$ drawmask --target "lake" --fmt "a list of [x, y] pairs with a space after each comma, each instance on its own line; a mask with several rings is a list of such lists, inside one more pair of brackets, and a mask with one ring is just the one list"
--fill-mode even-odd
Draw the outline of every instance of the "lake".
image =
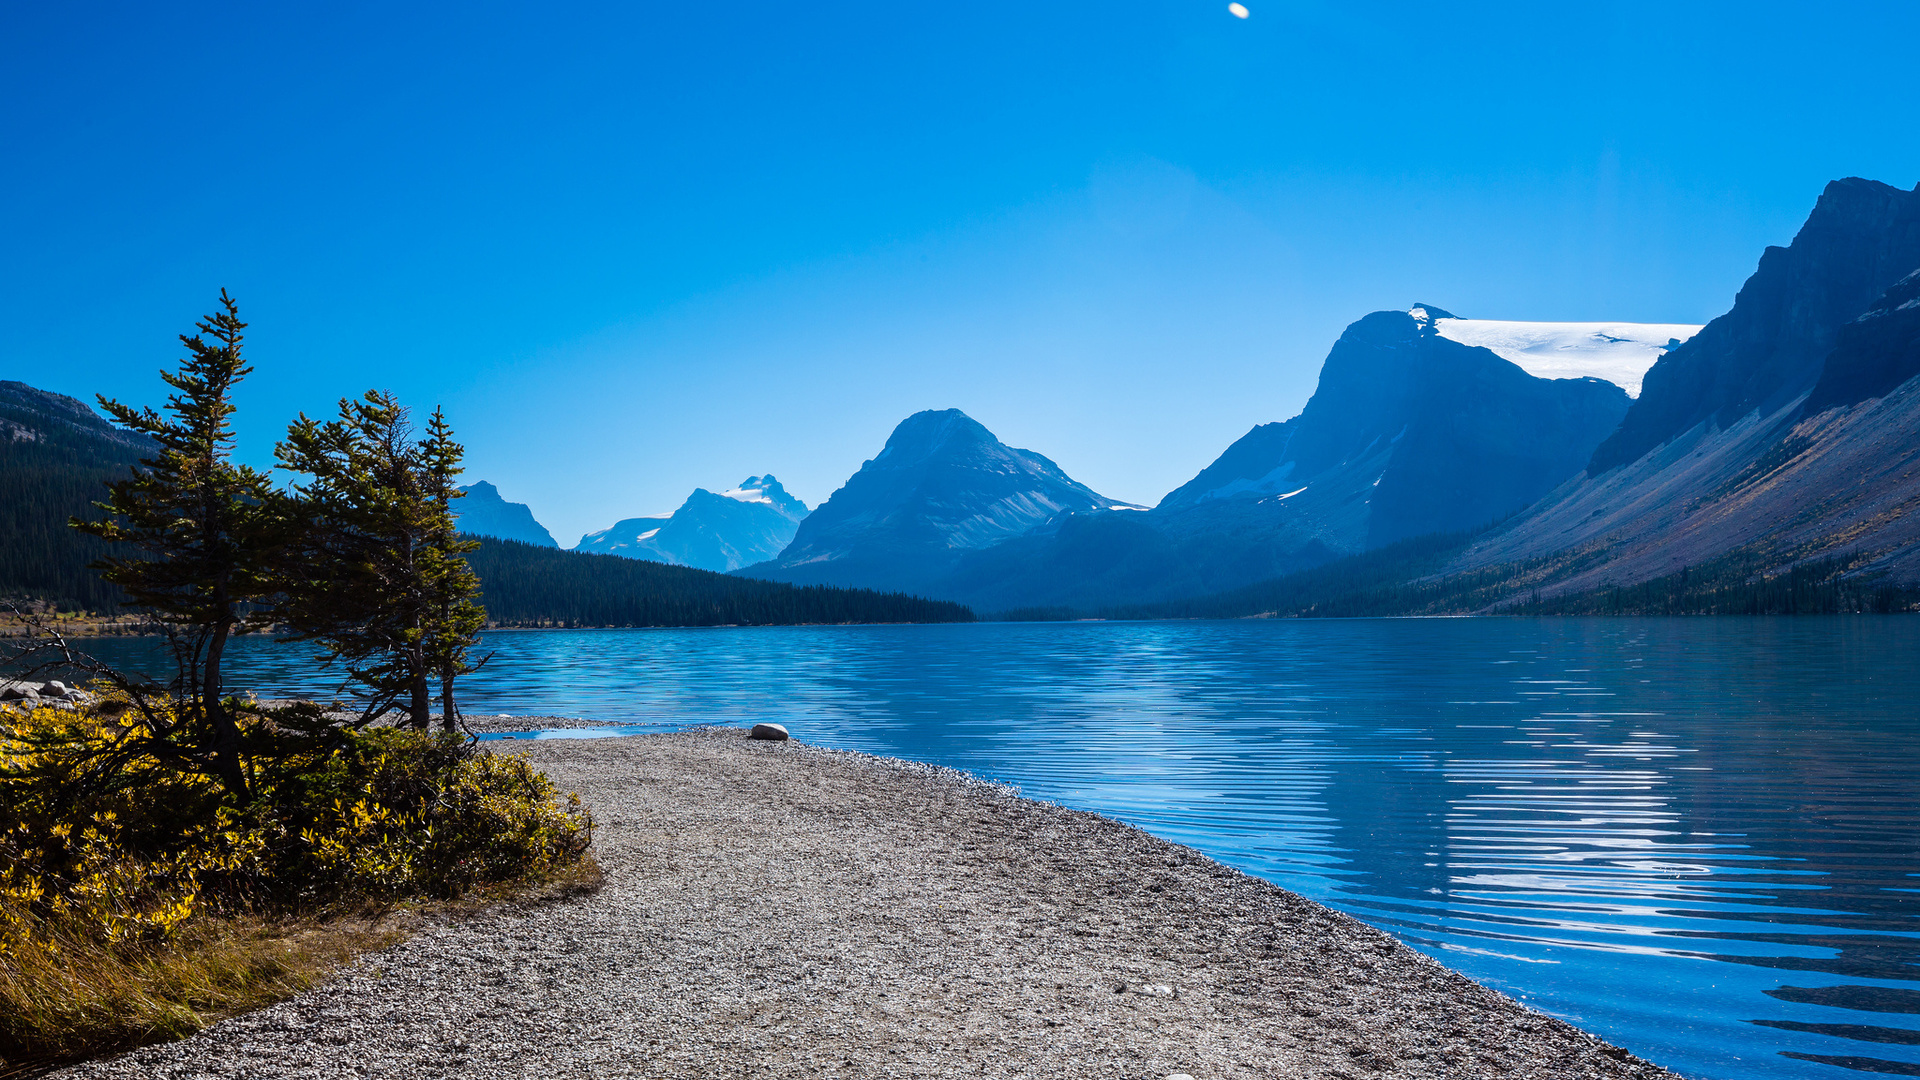
[[[804, 741], [948, 765], [1018, 786], [1026, 795], [1112, 815], [1359, 917], [1477, 979], [1690, 1076], [1713, 1078], [1920, 1075], [1920, 618], [1477, 619], [1021, 624], [490, 633], [490, 665], [465, 684], [468, 712], [583, 716], [652, 727], [775, 720]], [[332, 689], [302, 670], [294, 648], [246, 638], [234, 654], [234, 685], [271, 695]], [[149, 644], [107, 639], [98, 651], [129, 665]]]

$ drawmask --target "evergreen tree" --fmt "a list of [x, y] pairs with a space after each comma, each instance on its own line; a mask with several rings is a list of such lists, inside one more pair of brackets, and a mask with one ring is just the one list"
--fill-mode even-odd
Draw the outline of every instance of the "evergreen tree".
[[363, 693], [363, 722], [404, 700], [411, 724], [422, 729], [429, 724], [432, 679], [441, 681], [448, 727], [456, 710], [451, 694], [453, 678], [469, 668], [466, 654], [485, 615], [472, 600], [477, 586], [460, 555], [468, 548], [455, 533], [451, 504], [462, 451], [437, 410], [427, 438], [414, 441], [408, 411], [388, 392], [370, 391], [358, 400], [342, 400], [337, 419], [323, 423], [301, 414], [275, 452], [283, 467], [313, 478], [293, 487], [301, 499], [303, 537], [288, 564], [280, 620], [298, 640], [315, 640], [325, 648], [327, 662], [342, 662]]
[[70, 526], [137, 553], [110, 556], [95, 564], [105, 579], [121, 588], [131, 605], [148, 613], [167, 633], [180, 666], [173, 692], [180, 714], [173, 744], [184, 757], [205, 763], [231, 793], [244, 797], [247, 788], [239, 727], [231, 704], [223, 700], [222, 664], [229, 637], [250, 628], [273, 593], [273, 557], [284, 535], [283, 502], [264, 473], [232, 462], [232, 388], [252, 370], [242, 360], [243, 329], [234, 301], [223, 289], [218, 311], [196, 325], [199, 333], [179, 338], [189, 351], [178, 371], [160, 373], [172, 390], [163, 411], [135, 408], [101, 396], [99, 405], [120, 425], [154, 440], [158, 453], [142, 461], [131, 477], [108, 484], [107, 500], [97, 504], [108, 515], [97, 523], [72, 519]]
[[420, 443], [422, 469], [429, 514], [429, 536], [423, 559], [431, 605], [427, 638], [429, 661], [441, 681], [442, 729], [454, 731], [459, 714], [454, 693], [455, 678], [478, 668], [486, 660], [472, 661], [469, 654], [486, 622], [486, 613], [478, 601], [480, 581], [463, 556], [479, 547], [478, 541], [460, 539], [451, 500], [465, 496], [456, 485], [465, 449], [452, 439], [452, 429], [438, 407], [427, 425], [427, 436]]

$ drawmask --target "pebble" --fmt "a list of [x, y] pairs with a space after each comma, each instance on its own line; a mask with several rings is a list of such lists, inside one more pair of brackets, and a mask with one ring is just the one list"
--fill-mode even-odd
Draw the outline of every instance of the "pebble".
[[789, 732], [783, 725], [772, 723], [756, 723], [750, 730], [750, 738], [758, 740], [784, 741], [790, 738]]
[[[599, 892], [543, 906], [510, 904], [430, 923], [412, 939], [352, 964], [333, 980], [283, 1004], [221, 1022], [188, 1039], [64, 1070], [69, 1080], [331, 1080], [344, 1075], [413, 1078], [812, 1076], [899, 1077], [1364, 1077], [1369, 1080], [1675, 1080], [1670, 1074], [1478, 984], [1358, 921], [1112, 819], [1020, 798], [1009, 789], [947, 769], [796, 744], [782, 753], [757, 753], [737, 727], [599, 740], [548, 740], [513, 747], [594, 809], [596, 856], [607, 878]], [[1179, 993], [1150, 1000], [1115, 987], [1174, 986]]]

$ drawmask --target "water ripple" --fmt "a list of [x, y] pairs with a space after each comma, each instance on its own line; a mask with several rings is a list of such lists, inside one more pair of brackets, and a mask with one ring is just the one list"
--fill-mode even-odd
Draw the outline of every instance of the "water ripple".
[[[489, 637], [497, 658], [466, 692], [472, 711], [576, 715], [650, 725], [780, 720], [804, 740], [966, 768], [1044, 798], [1117, 816], [1354, 914], [1486, 982], [1692, 1076], [1709, 1077], [1840, 1077], [1860, 1071], [1920, 1075], [1920, 977], [1920, 679], [1920, 620], [1896, 619], [1476, 620], [1010, 625], [505, 633]], [[267, 694], [331, 690], [284, 649], [243, 640], [236, 679]], [[133, 662], [139, 644], [108, 644]]]

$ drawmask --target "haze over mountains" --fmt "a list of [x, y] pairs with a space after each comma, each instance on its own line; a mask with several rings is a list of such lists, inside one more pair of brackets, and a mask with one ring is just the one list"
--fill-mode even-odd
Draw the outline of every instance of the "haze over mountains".
[[[1645, 581], [1739, 550], [1780, 571], [1808, 559], [1846, 555], [1850, 573], [1920, 582], [1920, 383], [1920, 193], [1851, 178], [1830, 184], [1790, 247], [1768, 249], [1728, 313], [1704, 327], [1622, 323], [1548, 324], [1462, 319], [1428, 304], [1355, 321], [1328, 354], [1315, 394], [1297, 418], [1254, 428], [1198, 475], [1145, 512], [1112, 509], [1090, 492], [1032, 525], [1008, 520], [997, 534], [949, 536], [940, 522], [996, 519], [994, 506], [1042, 505], [1071, 478], [1007, 471], [998, 487], [949, 486], [930, 499], [916, 481], [867, 478], [886, 451], [829, 500], [834, 525], [745, 574], [910, 589], [992, 610], [1136, 604], [1230, 590], [1422, 535], [1486, 531], [1449, 572], [1505, 567], [1535, 597]], [[915, 475], [964, 471], [964, 461], [1016, 455], [968, 420], [969, 438], [952, 451], [916, 438]], [[953, 412], [912, 417], [888, 447], [937, 414], [955, 426], [966, 418]]]
[[[1829, 184], [1790, 246], [1768, 248], [1727, 313], [1703, 327], [1622, 322], [1542, 323], [1464, 318], [1429, 304], [1369, 314], [1350, 324], [1326, 357], [1315, 393], [1295, 418], [1258, 425], [1150, 509], [1095, 493], [1039, 453], [1007, 446], [958, 409], [924, 411], [904, 419], [872, 459], [813, 513], [766, 474], [719, 493], [697, 488], [673, 514], [630, 518], [582, 538], [575, 549], [805, 585], [824, 584], [913, 593], [993, 612], [1040, 609], [1086, 611], [1224, 594], [1415, 539], [1446, 557], [1419, 574], [1492, 580], [1465, 610], [1639, 583], [1736, 554], [1761, 577], [1821, 559], [1860, 579], [1920, 584], [1920, 292], [1920, 193], [1850, 178]], [[85, 510], [84, 488], [139, 456], [136, 447], [82, 403], [9, 382], [0, 385], [0, 441], [16, 502], [3, 522], [15, 548], [59, 542], [52, 502]], [[482, 480], [459, 503], [464, 531], [557, 548], [529, 510]], [[9, 582], [52, 582], [61, 574], [21, 554]]]
[[[897, 588], [961, 600], [984, 610], [1156, 600], [1220, 590], [1310, 567], [1414, 534], [1479, 527], [1521, 509], [1580, 467], [1628, 410], [1627, 390], [1597, 377], [1540, 378], [1487, 348], [1462, 344], [1435, 324], [1482, 330], [1481, 324], [1423, 304], [1408, 312], [1378, 312], [1351, 325], [1330, 354], [1314, 397], [1294, 420], [1257, 427], [1151, 510], [1119, 506], [1061, 475], [1052, 463], [1026, 470], [1005, 465], [1019, 455], [958, 412], [920, 414], [901, 425], [882, 453], [821, 508], [814, 521], [833, 520], [832, 534], [802, 532], [778, 561], [743, 571], [756, 576]], [[1541, 349], [1558, 370], [1614, 371], [1635, 381], [1667, 343], [1698, 328], [1615, 325], [1603, 336], [1587, 325], [1501, 323], [1500, 338], [1518, 351]], [[935, 520], [993, 522], [996, 527], [952, 537]], [[949, 442], [927, 437], [935, 419], [967, 437]], [[993, 484], [948, 479], [969, 476], [984, 462]], [[889, 457], [910, 448], [910, 467], [887, 468]], [[1030, 509], [1025, 518], [1005, 516], [1009, 506]]]
[[[1776, 552], [1779, 566], [1845, 549], [1859, 572], [1920, 581], [1920, 516], [1907, 513], [1920, 495], [1920, 388], [1920, 194], [1851, 178], [1830, 184], [1790, 246], [1768, 249], [1728, 313], [1705, 326], [1621, 322], [1547, 323], [1463, 318], [1427, 303], [1354, 321], [1327, 355], [1315, 393], [1297, 417], [1255, 427], [1151, 509], [1120, 504], [1075, 481], [1042, 455], [1009, 447], [959, 410], [925, 411], [903, 421], [878, 453], [810, 516], [769, 517], [772, 506], [699, 491], [671, 518], [634, 519], [583, 539], [581, 548], [726, 570], [774, 580], [900, 590], [967, 603], [983, 611], [1139, 604], [1224, 592], [1421, 536], [1478, 533], [1445, 572], [1508, 567], [1534, 596], [1643, 581], [1737, 550]], [[765, 528], [735, 520], [758, 506]]]
[[[792, 540], [799, 522], [809, 514], [805, 503], [788, 493], [771, 474], [749, 477], [736, 487], [717, 493], [698, 487], [674, 513], [625, 519], [608, 528], [587, 534], [570, 550], [645, 560], [720, 572], [733, 570], [777, 556]], [[460, 489], [467, 494], [456, 506], [461, 530], [471, 535], [518, 541], [545, 547], [559, 546], [525, 503], [506, 502], [493, 484], [483, 481]]]

